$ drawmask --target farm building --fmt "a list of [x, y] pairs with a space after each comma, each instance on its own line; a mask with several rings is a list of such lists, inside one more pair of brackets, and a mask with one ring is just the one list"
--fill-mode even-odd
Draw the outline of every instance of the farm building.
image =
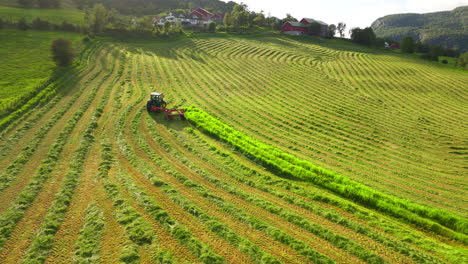
[[316, 23], [320, 24], [321, 28], [320, 33], [321, 37], [325, 37], [327, 36], [328, 28], [328, 24], [322, 21], [317, 20], [309, 18], [304, 18], [299, 22], [305, 25], [307, 25], [315, 22]]
[[222, 14], [215, 14], [208, 11], [202, 8], [195, 8], [190, 14], [190, 16], [192, 19], [200, 21], [202, 23], [207, 23], [211, 22], [222, 23], [223, 21], [224, 15]]
[[292, 35], [303, 35], [307, 33], [307, 29], [306, 25], [299, 22], [298, 22], [289, 21], [284, 23], [281, 29], [281, 33]]

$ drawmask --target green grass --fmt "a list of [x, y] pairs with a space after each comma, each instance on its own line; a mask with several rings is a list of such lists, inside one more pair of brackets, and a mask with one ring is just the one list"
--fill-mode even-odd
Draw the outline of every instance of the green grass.
[[0, 6], [0, 17], [4, 20], [13, 21], [17, 21], [24, 17], [29, 24], [32, 20], [38, 17], [43, 20], [47, 21], [54, 24], [60, 24], [64, 21], [73, 24], [80, 25], [84, 23], [84, 13], [79, 11], [72, 10], [56, 9], [36, 9], [18, 8], [12, 7]]
[[2, 72], [2, 77], [0, 80], [0, 109], [4, 108], [11, 104], [17, 98], [33, 90], [42, 82], [48, 79], [56, 68], [55, 63], [51, 60], [50, 47], [52, 40], [61, 37], [72, 40], [75, 49], [80, 47], [80, 42], [83, 36], [75, 33], [61, 32], [24, 31], [9, 29], [4, 29], [0, 31], [0, 39], [2, 39], [2, 44], [0, 50], [0, 56], [2, 59], [0, 66], [0, 72]]

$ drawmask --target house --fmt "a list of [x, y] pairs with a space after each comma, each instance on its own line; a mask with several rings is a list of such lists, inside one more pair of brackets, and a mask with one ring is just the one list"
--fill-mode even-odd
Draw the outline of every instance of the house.
[[322, 21], [317, 20], [309, 18], [304, 18], [299, 22], [305, 25], [307, 25], [312, 23], [316, 23], [320, 24], [320, 36], [323, 37], [327, 37], [328, 31], [328, 24]]
[[190, 12], [191, 23], [194, 24], [207, 24], [211, 22], [215, 22], [219, 24], [223, 23], [224, 15], [225, 14], [215, 14], [208, 11], [202, 8], [197, 8]]
[[307, 29], [306, 25], [299, 22], [289, 21], [283, 24], [281, 29], [281, 33], [292, 35], [303, 35], [307, 33]]

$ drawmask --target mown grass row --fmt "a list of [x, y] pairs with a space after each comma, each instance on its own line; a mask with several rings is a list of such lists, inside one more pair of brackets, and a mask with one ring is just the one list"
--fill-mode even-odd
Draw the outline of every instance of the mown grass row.
[[[66, 123], [64, 127], [59, 134], [57, 138], [50, 148], [45, 158], [41, 163], [37, 170], [36, 174], [32, 176], [31, 180], [28, 184], [18, 195], [18, 197], [12, 204], [0, 217], [0, 248], [3, 246], [13, 231], [16, 224], [23, 216], [41, 190], [45, 183], [52, 175], [53, 170], [57, 164], [65, 144], [68, 140], [73, 130], [95, 98], [99, 89], [99, 85], [96, 85], [91, 91], [86, 99], [81, 106]], [[106, 79], [104, 77], [101, 83]]]
[[[213, 68], [215, 69], [210, 70], [210, 72], [213, 71], [213, 75], [220, 75], [220, 73], [218, 72], [220, 68], [224, 68], [222, 62], [216, 61], [216, 64], [213, 60], [213, 64], [217, 66]], [[333, 140], [334, 138], [332, 134], [330, 133], [328, 134], [331, 136], [327, 137], [327, 141], [322, 141], [321, 144], [327, 146], [329, 146], [328, 140]], [[248, 115], [248, 118], [245, 118], [240, 121], [242, 122], [250, 122], [252, 115]], [[367, 157], [364, 156], [363, 159], [367, 162], [365, 163], [370, 162], [375, 163], [375, 160], [372, 160]], [[287, 87], [293, 85], [292, 83], [285, 83], [280, 85]], [[344, 148], [348, 148], [349, 144], [343, 144], [339, 142], [337, 143], [341, 146], [342, 144]], [[189, 67], [193, 67], [195, 68], [199, 66], [196, 66], [196, 60], [195, 63], [189, 65], [192, 65]], [[225, 78], [225, 77], [222, 73], [221, 76], [223, 76], [222, 79], [227, 79], [231, 81], [232, 78]], [[296, 67], [296, 72], [302, 71], [300, 67]], [[212, 86], [214, 85], [210, 82], [203, 86]], [[308, 90], [306, 89], [307, 88], [301, 87], [297, 89], [299, 90]], [[277, 79], [277, 75], [276, 74], [272, 76], [272, 79]], [[342, 150], [338, 151], [342, 153], [340, 153], [338, 154], [349, 153], [346, 151], [340, 151]], [[263, 117], [263, 115], [260, 119], [256, 118], [256, 120], [262, 121]], [[292, 79], [293, 78], [289, 77], [284, 79], [288, 80], [288, 81]], [[309, 137], [305, 137], [300, 138], [301, 141], [306, 138], [308, 139]], [[208, 63], [203, 65], [205, 68], [205, 66], [208, 67], [209, 66]], [[367, 179], [371, 178], [372, 179], [377, 177], [375, 176], [373, 177], [369, 177], [365, 179]], [[211, 77], [207, 76], [209, 77], [203, 78], [203, 79], [207, 80]], [[349, 113], [345, 112], [344, 115], [349, 116]], [[419, 183], [418, 186], [414, 186], [414, 184], [410, 186], [417, 187], [421, 185]], [[288, 117], [288, 119], [289, 121], [289, 118], [296, 119], [295, 117]], [[431, 197], [433, 200], [434, 195], [431, 195], [428, 193]], [[303, 122], [305, 122], [307, 125], [307, 119], [301, 122]], [[391, 182], [390, 182], [385, 185], [390, 186]], [[206, 55], [204, 58], [205, 60], [208, 59]], [[216, 89], [214, 91], [222, 90], [223, 89]], [[232, 66], [231, 61], [229, 61], [230, 64], [228, 65]], [[344, 133], [347, 134], [343, 136], [349, 136], [348, 133]], [[376, 164], [372, 166], [379, 166], [379, 164]], [[382, 169], [379, 167], [380, 168], [379, 171], [383, 170], [384, 171], [386, 170]], [[293, 93], [297, 90], [295, 89], [293, 89]], [[361, 165], [359, 169], [364, 168]], [[390, 170], [394, 170], [394, 168], [389, 168]], [[370, 174], [368, 170], [366, 173], [366, 174]], [[304, 144], [304, 146], [307, 146], [309, 144]], [[408, 157], [411, 155], [407, 155], [404, 157]], [[388, 179], [384, 179], [384, 181], [388, 181]], [[292, 81], [296, 80], [296, 78], [295, 77]], [[258, 84], [256, 83], [255, 84], [258, 88]], [[249, 109], [248, 113], [252, 113], [251, 112]], [[258, 76], [255, 74], [253, 74], [253, 76]], [[412, 166], [412, 168], [417, 168], [414, 166]], [[387, 113], [388, 112], [383, 112], [383, 114]], [[288, 141], [293, 142], [295, 141], [290, 141], [288, 138]], [[377, 186], [378, 185], [380, 184], [376, 182]], [[233, 68], [231, 67], [227, 68], [229, 69]], [[300, 87], [303, 84], [299, 84]], [[273, 93], [275, 90], [277, 89], [273, 89]], [[387, 165], [383, 164], [381, 165], [385, 166]], [[433, 170], [431, 170], [431, 173], [433, 173]], [[425, 171], [426, 174], [429, 171]], [[439, 189], [438, 189], [434, 191], [439, 191]], [[244, 111], [246, 114], [247, 112], [248, 111]], [[233, 99], [229, 100], [227, 101], [233, 101], [231, 100]], [[268, 136], [268, 133], [266, 133], [267, 135], [265, 136]], [[359, 155], [363, 155], [358, 153], [357, 153]], [[407, 188], [405, 192], [406, 194], [407, 190]], [[336, 107], [336, 102], [335, 105], [334, 107]], [[312, 109], [311, 112], [314, 112]], [[313, 130], [312, 133], [315, 133]], [[199, 71], [201, 70], [197, 70], [195, 71]], [[224, 80], [222, 83], [224, 84]], [[215, 83], [219, 83], [221, 82], [217, 82]], [[254, 124], [257, 122], [253, 122]], [[339, 131], [340, 131], [339, 127], [338, 130]], [[276, 131], [280, 131], [282, 130], [278, 130]], [[343, 137], [343, 139], [347, 139], [345, 138]], [[206, 97], [205, 95], [202, 96]], [[215, 110], [218, 111], [219, 109]], [[306, 93], [308, 92], [306, 91], [305, 91]], [[251, 102], [250, 105], [252, 105]], [[287, 121], [287, 120], [285, 121], [286, 123]], [[257, 126], [255, 125], [254, 125], [255, 127]], [[262, 125], [261, 125], [262, 127], [264, 126]], [[355, 141], [354, 140], [353, 145]], [[361, 144], [360, 144], [361, 146], [363, 145]], [[234, 70], [236, 69], [231, 69]], [[238, 72], [240, 71], [235, 71]], [[292, 71], [287, 71], [290, 72]], [[283, 133], [286, 134], [288, 133]], [[399, 152], [394, 152], [397, 153]]]
[[[235, 230], [223, 223], [217, 218], [206, 213], [190, 200], [186, 198], [170, 185], [155, 174], [151, 172], [151, 168], [135, 161], [135, 164], [150, 182], [155, 186], [162, 189], [166, 194], [173, 201], [186, 211], [194, 216], [210, 230], [215, 234], [224, 239], [244, 253], [257, 263], [281, 263], [277, 259], [264, 251], [247, 238], [238, 235]], [[151, 148], [141, 140], [138, 140], [138, 146], [148, 154], [152, 152]], [[143, 191], [137, 191], [141, 195]], [[164, 169], [170, 169], [165, 167], [164, 167]], [[135, 119], [131, 122], [134, 123]]]
[[[80, 141], [80, 145], [77, 149], [70, 165], [70, 169], [65, 176], [61, 189], [55, 196], [52, 204], [42, 222], [41, 226], [32, 241], [31, 244], [23, 258], [22, 263], [26, 264], [43, 263], [47, 257], [53, 245], [55, 235], [64, 220], [69, 206], [79, 182], [83, 167], [89, 151], [95, 140], [94, 132], [98, 126], [98, 122], [102, 114], [103, 109], [109, 100], [109, 95], [111, 91], [112, 87], [116, 80], [113, 81], [106, 89], [100, 102], [92, 115], [91, 120], [86, 128]], [[101, 86], [114, 70], [115, 63], [112, 63], [112, 69], [106, 77], [101, 80], [97, 87], [102, 88]]]
[[[134, 198], [145, 210], [158, 223], [181, 244], [187, 247], [191, 251], [193, 255], [197, 257], [204, 263], [225, 263], [224, 258], [217, 254], [208, 246], [200, 241], [192, 234], [188, 228], [174, 219], [153, 199], [141, 192], [135, 192], [129, 189], [128, 189], [130, 194], [134, 194], [139, 193]], [[131, 164], [135, 164], [136, 157], [131, 148], [126, 141], [123, 131], [125, 129], [126, 119], [136, 105], [140, 105], [142, 101], [137, 101], [125, 109], [115, 125], [116, 142], [118, 142], [120, 151], [128, 160]], [[120, 178], [128, 180], [121, 182], [125, 188], [137, 188], [135, 184], [131, 184], [130, 179], [122, 173]]]
[[[55, 124], [73, 105], [77, 101], [79, 97], [75, 95], [72, 99], [67, 102], [65, 106], [58, 111], [35, 133], [34, 137], [29, 140], [27, 146], [25, 146], [13, 161], [4, 171], [0, 173], [0, 192], [1, 192], [10, 185], [20, 171], [22, 166], [28, 161], [31, 156], [37, 149], [37, 148], [42, 141], [50, 130]], [[80, 95], [85, 89], [85, 85], [78, 92]], [[55, 97], [54, 101], [58, 101], [60, 99]], [[30, 128], [35, 122], [32, 124], [26, 126]], [[43, 115], [38, 115], [38, 118], [42, 116]], [[55, 104], [53, 104], [48, 107], [51, 107]], [[93, 80], [97, 75], [92, 78]]]
[[[188, 143], [187, 138], [179, 138], [180, 143], [188, 152], [192, 152], [208, 163], [223, 171], [238, 182], [275, 196], [285, 201], [290, 204], [300, 207], [334, 223], [342, 226], [359, 234], [366, 236], [389, 249], [393, 250], [409, 257], [418, 263], [437, 263], [441, 261], [431, 256], [416, 250], [404, 243], [396, 239], [390, 239], [366, 226], [341, 215], [334, 210], [314, 204], [304, 198], [338, 207], [368, 222], [376, 220], [372, 225], [383, 225], [384, 222], [375, 215], [371, 216], [368, 212], [363, 211], [350, 203], [339, 200], [312, 190], [307, 190], [302, 187], [285, 180], [279, 179], [275, 179], [263, 174], [263, 172], [247, 167], [233, 158], [231, 154], [220, 149], [200, 137], [199, 131], [191, 128], [187, 128], [189, 135], [199, 142], [197, 148]], [[436, 249], [435, 242], [423, 245], [420, 243], [426, 243], [425, 239], [418, 237], [410, 237], [406, 230], [402, 237], [407, 241], [418, 244], [427, 250], [432, 251]], [[394, 225], [388, 227], [394, 237], [400, 230]], [[454, 259], [459, 259], [454, 255], [460, 253], [454, 251], [448, 252], [439, 251], [439, 253], [449, 254]], [[223, 183], [223, 189], [237, 189], [226, 187], [232, 184]], [[213, 178], [209, 181], [218, 182], [218, 178]], [[207, 153], [213, 154], [206, 157]], [[203, 150], [199, 150], [200, 146]], [[277, 188], [284, 189], [282, 191]]]
[[93, 203], [86, 210], [86, 215], [84, 219], [84, 224], [80, 231], [80, 235], [76, 241], [75, 247], [75, 251], [73, 259], [73, 264], [81, 264], [85, 263], [90, 264], [96, 264], [100, 263], [99, 254], [101, 249], [100, 244], [102, 237], [105, 224], [105, 219], [102, 211], [97, 205]]
[[[300, 216], [295, 213], [249, 193], [227, 182], [223, 181], [218, 177], [212, 175], [194, 164], [187, 158], [183, 156], [183, 153], [174, 152], [174, 151], [169, 144], [165, 144], [166, 141], [157, 133], [150, 130], [150, 133], [157, 143], [174, 156], [181, 162], [193, 170], [196, 170], [198, 174], [219, 188], [269, 212], [274, 214], [299, 227], [329, 242], [333, 245], [348, 252], [369, 263], [385, 263], [382, 258], [351, 240], [335, 233], [315, 223], [309, 221]], [[140, 142], [139, 147], [144, 150], [147, 154], [151, 156], [152, 151], [144, 142]], [[136, 126], [139, 122], [139, 119], [135, 119], [133, 122]], [[133, 132], [137, 135], [138, 130], [135, 126]], [[232, 172], [228, 173], [233, 178]]]
[[[225, 199], [210, 192], [203, 186], [189, 179], [185, 176], [173, 169], [173, 165], [165, 162], [161, 157], [154, 154], [150, 149], [146, 149], [148, 153], [146, 153], [157, 166], [160, 167], [175, 178], [179, 182], [187, 187], [192, 189], [202, 197], [213, 203], [215, 205], [221, 210], [229, 214], [238, 220], [255, 229], [264, 233], [279, 242], [289, 247], [310, 260], [319, 263], [335, 263], [330, 258], [320, 253], [306, 243], [294, 237], [287, 232], [276, 227], [268, 222], [254, 216], [250, 215], [237, 206], [225, 200]], [[141, 168], [145, 164], [136, 165], [146, 177], [151, 177], [151, 167]], [[177, 190], [171, 187], [162, 188], [169, 196], [172, 193], [177, 193]], [[162, 181], [158, 181], [152, 184], [163, 187], [169, 184]], [[139, 146], [144, 149], [145, 145], [143, 141]], [[167, 143], [162, 143], [161, 145], [167, 146]]]
[[[345, 177], [315, 166], [309, 162], [301, 160], [274, 147], [269, 146], [259, 142], [254, 139], [247, 136], [222, 123], [199, 109], [193, 107], [188, 108], [187, 118], [209, 134], [231, 144], [250, 157], [276, 171], [285, 175], [295, 178], [308, 181], [330, 190], [342, 196], [350, 199], [371, 208], [387, 213], [423, 228], [448, 237], [467, 243], [466, 235], [468, 232], [468, 225], [465, 220], [448, 212], [438, 209], [432, 209], [380, 193], [356, 182], [352, 181]], [[461, 233], [454, 232], [442, 226], [444, 226]]]

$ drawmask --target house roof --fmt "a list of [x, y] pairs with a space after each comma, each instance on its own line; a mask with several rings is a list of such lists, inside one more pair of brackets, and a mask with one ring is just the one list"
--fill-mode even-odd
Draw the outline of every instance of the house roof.
[[288, 21], [285, 23], [288, 23], [292, 25], [292, 26], [299, 27], [306, 27], [306, 25], [299, 22], [292, 21]]
[[315, 23], [313, 22], [319, 23], [319, 24], [328, 26], [328, 24], [322, 21], [317, 20], [310, 18], [303, 18], [303, 20], [305, 20], [309, 23]]
[[191, 13], [191, 15], [198, 14], [202, 16], [205, 16], [210, 17], [214, 15], [214, 14], [202, 8], [198, 8], [194, 9]]

